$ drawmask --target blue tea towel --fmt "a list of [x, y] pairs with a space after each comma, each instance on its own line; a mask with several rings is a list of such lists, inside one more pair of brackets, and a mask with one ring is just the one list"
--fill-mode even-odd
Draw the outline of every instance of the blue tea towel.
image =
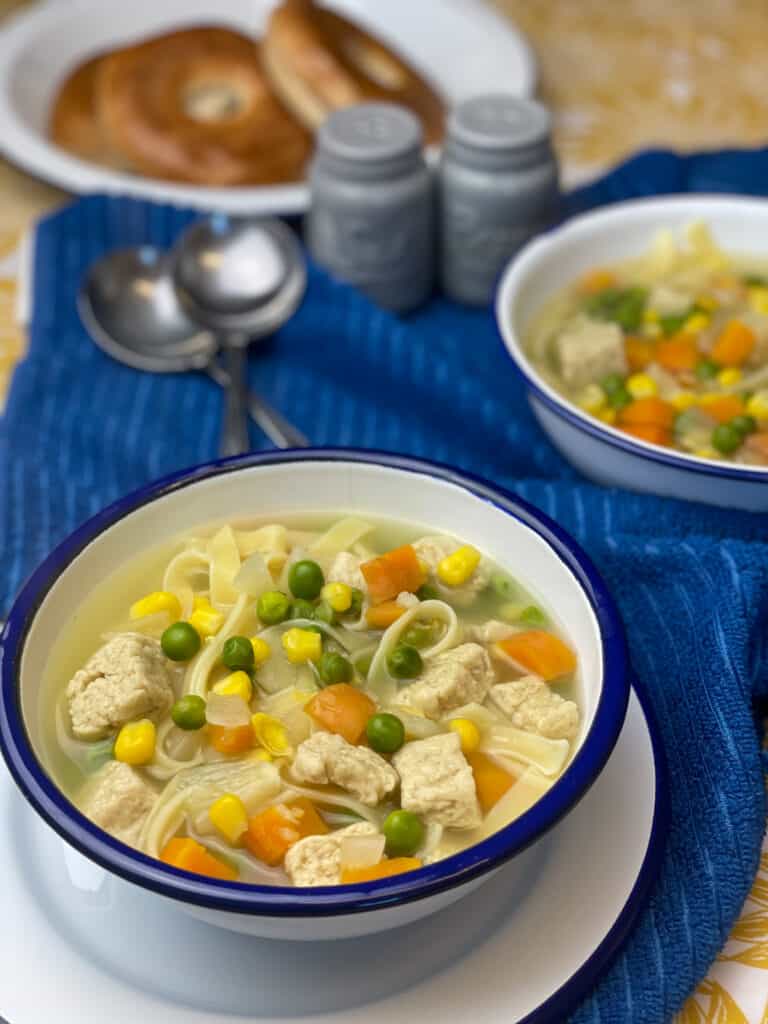
[[[300, 311], [268, 346], [251, 354], [251, 382], [319, 445], [351, 445], [405, 452], [454, 463], [509, 487], [547, 512], [578, 538], [594, 558], [619, 602], [628, 631], [634, 665], [655, 706], [670, 767], [672, 826], [664, 866], [647, 909], [620, 957], [572, 1019], [579, 1024], [652, 1024], [667, 1021], [706, 971], [728, 934], [754, 876], [765, 818], [762, 764], [752, 702], [766, 695], [765, 625], [768, 608], [768, 551], [764, 544], [766, 518], [603, 489], [585, 482], [562, 460], [539, 431], [527, 407], [523, 384], [503, 350], [490, 312], [465, 310], [440, 299], [405, 321], [375, 308], [354, 291], [310, 267], [308, 294]], [[59, 539], [94, 511], [154, 477], [216, 456], [222, 397], [207, 377], [147, 376], [112, 363], [89, 342], [74, 311], [77, 285], [88, 264], [112, 247], [147, 242], [168, 245], [191, 216], [165, 207], [121, 199], [90, 196], [42, 221], [36, 245], [34, 310], [29, 357], [16, 373], [0, 437], [0, 616], [25, 576]], [[643, 154], [569, 199], [572, 212], [632, 196], [693, 190], [768, 192], [768, 151], [680, 158], [665, 152]]]

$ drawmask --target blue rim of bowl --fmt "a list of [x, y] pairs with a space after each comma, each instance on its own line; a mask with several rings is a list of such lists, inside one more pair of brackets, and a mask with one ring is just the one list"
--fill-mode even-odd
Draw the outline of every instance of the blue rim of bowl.
[[[317, 449], [255, 454], [209, 463], [164, 478], [137, 490], [94, 516], [62, 542], [30, 577], [13, 605], [0, 640], [0, 749], [15, 781], [33, 807], [68, 843], [107, 870], [164, 896], [216, 911], [283, 918], [330, 916], [359, 913], [425, 898], [464, 884], [494, 869], [543, 836], [574, 806], [600, 774], [618, 739], [625, 718], [630, 689], [628, 656], [623, 625], [616, 607], [593, 563], [572, 538], [547, 516], [510, 493], [475, 476], [435, 462], [362, 449]], [[405, 875], [353, 886], [306, 889], [258, 886], [207, 879], [172, 868], [119, 842], [90, 822], [63, 795], [37, 760], [29, 741], [20, 706], [20, 664], [26, 635], [41, 603], [64, 569], [100, 534], [142, 506], [201, 481], [260, 466], [321, 461], [376, 465], [447, 481], [498, 508], [537, 533], [569, 568], [588, 600], [600, 628], [604, 669], [603, 687], [588, 734], [565, 773], [535, 806], [514, 822], [482, 842], [448, 858]]]

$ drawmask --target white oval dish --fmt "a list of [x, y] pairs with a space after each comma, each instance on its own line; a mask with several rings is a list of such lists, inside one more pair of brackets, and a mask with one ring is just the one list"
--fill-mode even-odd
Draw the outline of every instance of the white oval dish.
[[768, 201], [743, 197], [707, 195], [688, 195], [617, 203], [573, 219], [525, 246], [509, 265], [500, 282], [496, 302], [496, 317], [506, 348], [526, 380], [530, 405], [543, 430], [562, 454], [586, 476], [603, 485], [751, 511], [768, 511], [768, 467], [748, 467], [715, 460], [706, 460], [643, 442], [599, 421], [565, 399], [543, 379], [524, 352], [523, 336], [529, 322], [547, 301], [585, 271], [642, 254], [660, 229], [680, 230], [695, 221], [707, 223], [717, 243], [727, 250], [768, 257]]

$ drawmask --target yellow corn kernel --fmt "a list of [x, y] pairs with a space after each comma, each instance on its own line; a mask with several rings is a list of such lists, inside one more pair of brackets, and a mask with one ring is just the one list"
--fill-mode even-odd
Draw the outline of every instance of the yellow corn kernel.
[[690, 334], [698, 334], [708, 326], [711, 318], [707, 314], [701, 313], [694, 313], [686, 319], [682, 327], [683, 332]]
[[323, 587], [321, 591], [321, 597], [325, 599], [330, 605], [333, 610], [338, 613], [343, 613], [348, 611], [352, 604], [352, 590], [350, 586], [344, 583], [338, 582], [330, 582]]
[[298, 627], [293, 627], [285, 632], [282, 637], [282, 646], [289, 661], [294, 664], [304, 663], [310, 661], [318, 661], [322, 654], [322, 637], [316, 632]]
[[207, 597], [195, 596], [193, 603], [193, 611], [188, 620], [202, 638], [215, 635], [221, 629], [225, 618], [224, 614], [214, 609]]
[[695, 394], [687, 391], [679, 391], [672, 395], [669, 402], [679, 411], [684, 411], [696, 404], [697, 398]]
[[608, 408], [596, 414], [596, 418], [609, 425], [615, 424], [617, 417], [617, 411], [612, 408]]
[[647, 308], [643, 313], [643, 320], [645, 323], [652, 324], [658, 322], [659, 318], [659, 315], [658, 311], [652, 308]]
[[748, 288], [748, 294], [750, 306], [753, 311], [759, 314], [768, 315], [768, 287], [760, 286], [757, 286]]
[[162, 612], [168, 612], [171, 622], [180, 621], [182, 612], [180, 602], [174, 594], [163, 591], [158, 591], [150, 594], [132, 604], [129, 611], [130, 619], [135, 620]]
[[704, 447], [695, 450], [693, 453], [696, 457], [706, 459], [719, 459], [720, 457], [719, 453], [712, 448]]
[[261, 762], [271, 762], [273, 759], [272, 755], [266, 750], [262, 748], [259, 748], [249, 755], [250, 759]]
[[717, 382], [723, 387], [731, 387], [737, 384], [741, 379], [742, 375], [742, 371], [735, 367], [731, 367], [721, 370], [717, 375]]
[[417, 559], [422, 576], [426, 579], [429, 576], [431, 569], [430, 565], [424, 560], [418, 557]]
[[716, 299], [709, 295], [701, 295], [696, 300], [696, 305], [707, 312], [712, 312], [717, 309], [719, 305]]
[[458, 586], [467, 582], [478, 566], [481, 558], [480, 552], [475, 548], [469, 545], [464, 545], [440, 561], [437, 567], [437, 575], [444, 584], [451, 586]]
[[452, 731], [458, 734], [462, 751], [465, 755], [472, 753], [477, 750], [480, 744], [481, 738], [479, 730], [475, 723], [468, 719], [462, 718], [457, 718], [449, 721], [448, 728]]
[[637, 373], [630, 376], [627, 380], [626, 385], [627, 389], [634, 399], [638, 399], [656, 396], [658, 393], [658, 386], [656, 381], [650, 375], [643, 373]]
[[269, 643], [260, 637], [255, 636], [250, 639], [254, 654], [254, 661], [257, 666], [267, 661], [270, 657], [272, 652]]
[[118, 734], [114, 748], [114, 756], [116, 760], [130, 765], [139, 766], [147, 764], [153, 760], [156, 744], [156, 728], [154, 722], [148, 719], [143, 719], [123, 726]]
[[274, 757], [288, 756], [292, 753], [292, 749], [285, 726], [277, 719], [265, 713], [256, 713], [250, 716], [255, 738], [259, 745]]
[[654, 338], [659, 337], [663, 334], [661, 327], [658, 323], [645, 323], [642, 328], [642, 336], [649, 338]]
[[250, 703], [253, 697], [253, 686], [250, 678], [245, 671], [240, 670], [232, 673], [212, 687], [213, 692], [220, 695], [233, 696], [241, 697], [246, 703]]
[[209, 808], [209, 818], [216, 829], [230, 845], [237, 847], [248, 827], [248, 817], [246, 809], [240, 797], [231, 793], [226, 793], [217, 799]]
[[606, 398], [604, 390], [598, 384], [592, 384], [585, 388], [581, 394], [577, 402], [578, 406], [585, 411], [595, 415], [606, 406]]
[[761, 390], [754, 393], [749, 399], [746, 406], [746, 412], [760, 421], [768, 419], [768, 390]]

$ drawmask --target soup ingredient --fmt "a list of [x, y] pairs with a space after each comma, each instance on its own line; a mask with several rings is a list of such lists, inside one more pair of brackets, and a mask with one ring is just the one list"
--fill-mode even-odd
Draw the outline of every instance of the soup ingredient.
[[320, 678], [325, 685], [329, 685], [351, 681], [354, 675], [354, 671], [351, 662], [341, 654], [329, 651], [323, 653], [318, 664], [318, 670]]
[[337, 624], [338, 618], [330, 603], [325, 600], [320, 600], [315, 606], [313, 610], [313, 618], [318, 621], [332, 626]]
[[553, 691], [540, 677], [529, 675], [513, 681], [499, 684], [491, 688], [489, 697], [517, 728], [530, 731], [551, 739], [574, 739], [579, 727], [579, 710], [575, 702], [566, 699]]
[[213, 726], [220, 726], [231, 728], [248, 725], [250, 721], [250, 710], [247, 703], [239, 695], [231, 694], [218, 694], [210, 691], [206, 709], [206, 717], [209, 724]]
[[508, 601], [516, 595], [517, 589], [515, 582], [506, 575], [502, 573], [492, 573], [490, 580], [490, 586], [494, 594], [503, 600]]
[[409, 592], [415, 593], [424, 582], [424, 574], [413, 545], [406, 544], [361, 564], [360, 569], [367, 584], [369, 596], [373, 604], [380, 604], [396, 598], [400, 593]]
[[422, 620], [413, 622], [402, 632], [401, 639], [404, 644], [409, 645], [418, 649], [430, 647], [435, 643], [439, 626], [437, 623]]
[[261, 637], [255, 636], [250, 639], [254, 657], [254, 664], [257, 667], [267, 661], [270, 657], [272, 652], [269, 643]]
[[488, 728], [484, 737], [483, 752], [505, 760], [510, 759], [534, 766], [547, 776], [556, 776], [562, 769], [571, 747], [566, 739], [549, 739], [528, 731], [505, 725], [495, 724]]
[[459, 736], [452, 731], [406, 744], [393, 758], [393, 764], [401, 778], [401, 807], [420, 816], [429, 824], [436, 824], [459, 829], [471, 829], [480, 825], [481, 815], [472, 771], [461, 750]]
[[413, 854], [423, 843], [425, 831], [422, 823], [418, 816], [408, 811], [402, 809], [391, 812], [384, 821], [382, 828], [386, 842], [386, 851], [388, 855], [397, 857]]
[[323, 572], [318, 563], [311, 560], [302, 560], [294, 563], [289, 572], [289, 587], [294, 597], [310, 601], [315, 600], [320, 594], [325, 582]]
[[745, 324], [739, 320], [730, 320], [718, 337], [712, 350], [712, 359], [719, 364], [725, 366], [741, 366], [751, 354], [756, 344], [756, 334]]
[[423, 668], [423, 662], [419, 651], [414, 647], [404, 643], [399, 643], [391, 652], [387, 659], [387, 667], [390, 674], [394, 677], [400, 679], [411, 679], [419, 676]]
[[385, 754], [394, 753], [402, 747], [405, 741], [405, 727], [400, 718], [393, 714], [385, 712], [378, 712], [370, 717], [366, 726], [366, 737], [371, 748], [378, 753]]
[[161, 646], [164, 654], [171, 660], [178, 662], [190, 661], [199, 651], [201, 644], [200, 636], [192, 625], [187, 622], [179, 621], [168, 627], [161, 636]]
[[498, 648], [515, 662], [531, 673], [539, 676], [547, 682], [553, 681], [573, 672], [576, 667], [576, 657], [572, 650], [556, 635], [543, 630], [529, 630], [529, 631], [513, 634], [499, 643]]
[[481, 736], [480, 731], [474, 722], [465, 718], [456, 718], [449, 721], [448, 728], [459, 736], [462, 752], [467, 755], [475, 751], [479, 747], [481, 740]]
[[519, 622], [524, 625], [538, 627], [543, 627], [547, 625], [547, 618], [541, 609], [534, 605], [530, 605], [523, 609], [519, 618]]
[[555, 343], [556, 356], [562, 377], [567, 385], [574, 388], [581, 388], [612, 373], [625, 374], [627, 369], [621, 328], [614, 323], [598, 323], [585, 317], [580, 319], [576, 318], [573, 323], [564, 329]]
[[311, 836], [327, 835], [329, 829], [310, 800], [301, 796], [287, 803], [282, 803], [269, 807], [249, 820], [244, 842], [252, 854], [268, 865], [274, 866], [282, 862], [290, 848], [301, 840]]
[[408, 610], [401, 604], [395, 601], [388, 601], [380, 604], [369, 607], [366, 613], [366, 620], [367, 624], [370, 628], [383, 630], [387, 629]]
[[348, 868], [361, 868], [370, 867], [380, 862], [383, 858], [386, 841], [384, 835], [348, 835], [343, 838], [341, 846], [341, 872]]
[[253, 685], [250, 677], [245, 671], [239, 670], [234, 672], [222, 680], [213, 685], [212, 692], [216, 694], [228, 696], [239, 696], [246, 704], [250, 703], [253, 697]]
[[171, 709], [171, 716], [174, 723], [178, 728], [188, 731], [200, 730], [206, 723], [206, 703], [204, 699], [196, 695], [188, 694], [176, 701]]
[[358, 744], [365, 732], [368, 719], [376, 710], [376, 706], [372, 699], [350, 684], [342, 683], [329, 686], [322, 690], [306, 705], [305, 710], [321, 728], [341, 736], [350, 744]]
[[166, 659], [157, 640], [136, 633], [125, 633], [115, 637], [98, 650], [68, 684], [66, 692], [73, 733], [77, 739], [89, 741], [101, 739], [128, 722], [144, 716], [160, 714], [169, 709], [173, 701], [174, 693]]
[[236, 869], [208, 852], [203, 845], [190, 838], [176, 838], [170, 840], [161, 852], [160, 859], [165, 863], [178, 869], [201, 875], [226, 881], [236, 881], [239, 877]]
[[242, 753], [252, 748], [254, 739], [252, 727], [250, 722], [245, 725], [233, 726], [209, 725], [209, 738], [212, 746], [221, 753], [231, 755]]
[[321, 592], [321, 596], [331, 607], [336, 613], [343, 614], [351, 609], [353, 598], [353, 590], [348, 584], [341, 582], [332, 582], [325, 585]]
[[225, 620], [224, 614], [214, 609], [207, 598], [196, 595], [193, 599], [193, 611], [189, 618], [189, 623], [196, 631], [200, 637], [205, 638], [217, 634], [221, 628]]
[[369, 822], [359, 822], [338, 830], [329, 834], [310, 836], [295, 843], [285, 854], [285, 869], [293, 884], [299, 886], [336, 885], [341, 884], [341, 850], [345, 837], [354, 836], [375, 836], [379, 834], [377, 828]]
[[467, 759], [472, 770], [478, 799], [483, 813], [487, 813], [511, 787], [515, 781], [514, 777], [491, 758], [479, 751], [474, 751]]
[[262, 623], [266, 625], [275, 625], [281, 623], [288, 617], [290, 605], [289, 597], [280, 591], [268, 591], [260, 596], [257, 603], [257, 614]]
[[460, 586], [469, 580], [479, 565], [481, 558], [480, 552], [475, 548], [469, 545], [464, 545], [440, 561], [437, 567], [437, 574], [440, 580], [445, 584], [452, 587]]
[[292, 664], [302, 664], [308, 662], [318, 662], [322, 655], [322, 634], [310, 629], [295, 627], [286, 631], [280, 639], [287, 658]]
[[364, 680], [368, 676], [373, 658], [373, 651], [368, 652], [363, 652], [355, 656], [353, 662], [355, 670]]
[[731, 426], [739, 432], [744, 437], [754, 432], [759, 428], [756, 420], [752, 415], [744, 414], [740, 414], [731, 421]]
[[276, 757], [290, 756], [293, 752], [286, 728], [280, 720], [263, 712], [259, 712], [251, 715], [251, 723], [255, 739], [265, 751]]
[[89, 781], [84, 790], [81, 805], [83, 812], [89, 819], [119, 840], [136, 847], [143, 822], [157, 802], [157, 793], [144, 780], [138, 771], [126, 763], [110, 759]]
[[240, 844], [248, 827], [248, 819], [246, 807], [238, 795], [230, 793], [226, 793], [219, 797], [211, 806], [209, 810], [209, 818], [216, 829], [230, 845], [235, 846]]
[[178, 599], [174, 594], [164, 591], [156, 591], [133, 603], [129, 610], [130, 619], [136, 620], [163, 612], [167, 612], [171, 621], [177, 621], [181, 619], [182, 615], [181, 605]]
[[699, 361], [699, 351], [696, 339], [692, 334], [682, 333], [659, 341], [655, 350], [655, 361], [661, 366], [672, 373], [680, 373], [686, 371], [694, 371]]
[[335, 784], [351, 793], [366, 806], [375, 807], [398, 786], [398, 775], [380, 755], [365, 747], [352, 745], [340, 735], [319, 730], [298, 746], [291, 770], [293, 777], [298, 781], [320, 785]]
[[252, 670], [255, 663], [255, 657], [253, 647], [250, 640], [243, 636], [232, 636], [227, 639], [223, 647], [221, 659], [224, 665], [231, 670]]
[[625, 331], [633, 331], [639, 329], [648, 296], [646, 289], [638, 287], [619, 288], [609, 287], [593, 295], [586, 303], [586, 308], [595, 319], [611, 321], [620, 325]]
[[154, 757], [156, 742], [156, 728], [154, 722], [148, 719], [144, 719], [137, 722], [128, 723], [122, 727], [115, 741], [114, 755], [116, 760], [134, 766], [140, 766], [150, 763]]
[[414, 858], [402, 857], [389, 860], [385, 859], [376, 866], [365, 868], [348, 868], [343, 870], [341, 874], [341, 884], [355, 884], [379, 880], [418, 869], [422, 866], [421, 860]]
[[744, 405], [742, 399], [737, 395], [726, 394], [728, 395], [707, 395], [700, 399], [699, 406], [710, 418], [720, 423], [726, 423], [744, 412]]
[[288, 613], [288, 620], [310, 620], [314, 618], [315, 614], [315, 606], [309, 601], [301, 599], [291, 602]]
[[426, 583], [419, 587], [416, 593], [420, 601], [425, 601], [439, 599], [440, 594], [436, 587], [428, 583]]
[[399, 701], [418, 710], [428, 717], [436, 720], [453, 710], [471, 702], [482, 703], [496, 677], [487, 652], [479, 643], [465, 643], [430, 658], [419, 681], [400, 691]]
[[742, 433], [735, 427], [731, 424], [719, 424], [713, 431], [711, 439], [712, 446], [718, 451], [724, 454], [730, 454], [737, 450], [741, 445], [744, 439]]

